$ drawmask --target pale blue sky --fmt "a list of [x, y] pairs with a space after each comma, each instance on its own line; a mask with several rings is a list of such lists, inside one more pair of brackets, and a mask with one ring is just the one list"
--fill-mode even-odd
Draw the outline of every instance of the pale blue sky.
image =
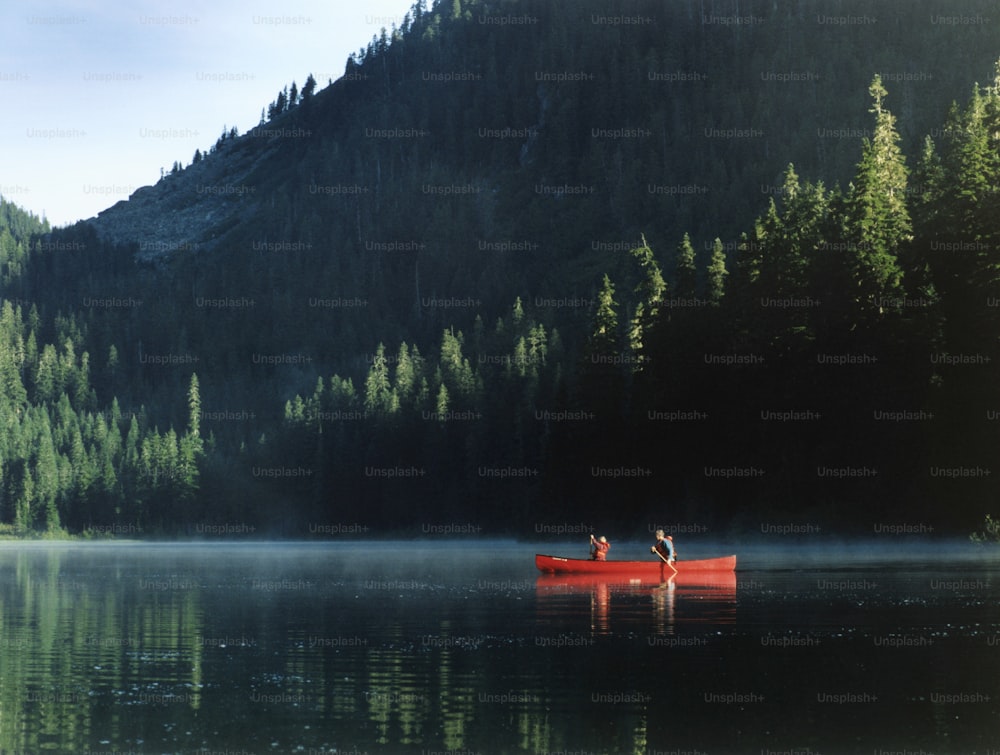
[[244, 132], [258, 123], [260, 112], [293, 79], [300, 88], [311, 71], [322, 88], [342, 74], [347, 56], [365, 45], [384, 27], [400, 21], [413, 0], [201, 0], [110, 0], [3, 0], [0, 11], [0, 195], [60, 226], [93, 215], [152, 182], [177, 159], [188, 165], [196, 149], [210, 148], [226, 125]]

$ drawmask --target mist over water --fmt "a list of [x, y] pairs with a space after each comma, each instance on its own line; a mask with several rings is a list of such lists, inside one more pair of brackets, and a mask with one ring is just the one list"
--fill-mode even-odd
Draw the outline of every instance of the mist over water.
[[[753, 534], [741, 538], [674, 535], [674, 543], [681, 559], [699, 559], [731, 554], [738, 555], [737, 570], [822, 568], [829, 569], [852, 569], [882, 566], [917, 567], [921, 564], [931, 565], [935, 568], [952, 568], [964, 565], [1000, 566], [1000, 549], [976, 544], [961, 538], [940, 539], [911, 537], [887, 537], [797, 536]], [[633, 539], [613, 541], [609, 560], [646, 560], [649, 556], [649, 547], [653, 539], [652, 534], [647, 541]], [[553, 539], [535, 543], [534, 547], [544, 553], [580, 558], [588, 557], [586, 538], [570, 541]]]

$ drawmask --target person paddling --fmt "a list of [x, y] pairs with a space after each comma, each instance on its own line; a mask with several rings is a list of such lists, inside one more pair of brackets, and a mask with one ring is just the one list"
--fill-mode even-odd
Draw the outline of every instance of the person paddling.
[[593, 560], [602, 561], [606, 560], [607, 553], [610, 548], [610, 544], [604, 535], [599, 538], [595, 538], [591, 533], [590, 540]]
[[651, 547], [651, 552], [657, 554], [660, 559], [676, 573], [678, 569], [672, 564], [676, 560], [672, 537], [665, 534], [664, 530], [658, 529], [655, 534], [657, 541], [655, 545]]

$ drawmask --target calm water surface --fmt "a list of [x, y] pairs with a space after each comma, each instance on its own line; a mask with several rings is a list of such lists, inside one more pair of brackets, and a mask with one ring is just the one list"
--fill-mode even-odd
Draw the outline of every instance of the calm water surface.
[[[540, 576], [532, 564], [535, 551], [584, 556], [585, 546], [541, 546], [497, 542], [421, 543], [316, 543], [312, 544], [2, 544], [0, 554], [0, 752], [149, 753], [642, 753], [1000, 753], [1000, 559], [986, 551], [907, 555], [860, 550], [851, 558], [792, 547], [778, 558], [766, 548], [739, 548], [740, 570], [729, 578], [676, 583], [576, 581]], [[617, 545], [618, 557], [643, 558], [644, 544]], [[691, 558], [733, 552], [721, 546]]]

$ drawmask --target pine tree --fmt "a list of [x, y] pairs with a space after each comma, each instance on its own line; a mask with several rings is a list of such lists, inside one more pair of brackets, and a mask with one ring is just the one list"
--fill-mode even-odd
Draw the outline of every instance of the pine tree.
[[443, 331], [442, 338], [439, 363], [443, 378], [451, 384], [455, 393], [457, 393], [459, 402], [463, 405], [475, 399], [477, 387], [477, 382], [469, 360], [463, 356], [463, 346], [464, 338], [462, 332], [450, 328]]
[[519, 295], [515, 300], [512, 310], [512, 324], [516, 333], [524, 319], [524, 312], [522, 302]]
[[849, 248], [849, 271], [854, 287], [851, 298], [859, 314], [863, 317], [883, 314], [888, 302], [899, 298], [902, 292], [902, 271], [897, 261], [902, 246], [913, 238], [906, 194], [908, 172], [898, 143], [900, 138], [895, 128], [895, 117], [883, 106], [887, 92], [877, 74], [868, 90], [873, 102], [870, 112], [875, 113], [875, 126], [872, 139], [863, 141], [862, 154], [847, 201], [847, 241]]
[[995, 326], [988, 321], [996, 314], [995, 307], [985, 313], [983, 303], [1000, 295], [1000, 269], [994, 251], [1000, 241], [996, 218], [1000, 210], [1000, 153], [1000, 80], [983, 92], [976, 85], [964, 112], [954, 103], [949, 112], [941, 135], [940, 149], [928, 138], [916, 173], [919, 187], [915, 216], [917, 243], [914, 265], [918, 267], [918, 275], [929, 269], [934, 288], [939, 295], [947, 343], [955, 350], [976, 349], [980, 333]]
[[400, 344], [397, 358], [394, 377], [394, 390], [401, 404], [407, 405], [415, 389], [416, 374], [413, 362], [407, 345], [405, 341]]
[[4, 344], [0, 341], [0, 402], [16, 409], [26, 406], [28, 401], [28, 395], [21, 378], [21, 367], [23, 363], [23, 348], [19, 349], [15, 340], [14, 344]]
[[614, 297], [615, 293], [615, 287], [606, 273], [602, 282], [602, 287], [598, 295], [594, 319], [588, 346], [588, 354], [593, 362], [606, 362], [620, 355], [617, 307]]
[[357, 409], [357, 394], [353, 382], [350, 378], [344, 378], [334, 375], [330, 380], [330, 387], [329, 392], [331, 410], [338, 411], [350, 412]]
[[301, 100], [304, 102], [312, 96], [316, 87], [316, 81], [311, 72], [307, 78], [302, 88], [301, 95]]
[[[60, 529], [60, 519], [57, 507], [57, 499], [59, 495], [59, 478], [57, 457], [52, 438], [51, 430], [43, 412], [42, 421], [38, 428], [39, 434], [36, 440], [38, 446], [37, 455], [34, 466], [35, 472], [33, 476], [35, 481], [33, 507], [38, 511], [34, 521], [41, 529], [52, 532]], [[81, 472], [90, 483], [93, 479], [93, 474], [85, 455], [84, 457]]]
[[518, 376], [523, 378], [526, 374], [528, 363], [528, 350], [525, 337], [521, 336], [515, 345], [513, 353], [510, 360], [510, 365], [513, 370]]
[[717, 306], [721, 303], [725, 293], [725, 280], [728, 273], [726, 269], [726, 257], [721, 239], [715, 238], [709, 265], [707, 272], [707, 299], [710, 304]]
[[629, 325], [628, 344], [633, 372], [637, 371], [649, 357], [644, 342], [650, 330], [658, 320], [666, 289], [666, 284], [651, 249], [643, 236], [641, 245], [631, 251], [632, 259], [637, 262], [640, 269], [640, 278], [634, 289], [636, 300], [634, 312]]
[[[767, 279], [762, 285], [776, 297], [799, 297], [803, 295], [808, 281], [808, 269], [809, 259], [819, 241], [815, 238], [817, 226], [825, 215], [825, 208], [822, 204], [822, 190], [818, 207], [815, 194], [810, 186], [802, 186], [792, 164], [788, 164], [782, 186], [783, 210], [780, 220], [771, 220], [771, 215], [774, 211], [773, 199], [769, 209], [768, 224], [770, 229], [769, 248], [764, 260], [770, 273], [762, 273]], [[768, 289], [768, 284], [774, 284], [774, 289]]]
[[35, 502], [34, 485], [30, 470], [25, 466], [14, 504], [15, 509], [14, 524], [15, 531], [20, 534], [25, 534], [33, 528], [33, 511]]
[[188, 434], [193, 438], [200, 438], [201, 404], [198, 378], [196, 373], [192, 373], [187, 396], [188, 408]]
[[545, 366], [548, 352], [548, 339], [543, 325], [539, 323], [530, 329], [528, 337], [528, 355], [529, 363], [534, 366], [540, 367]]
[[440, 423], [446, 420], [450, 406], [449, 395], [446, 385], [443, 382], [440, 386], [435, 405], [436, 417]]
[[87, 453], [81, 433], [78, 428], [72, 435], [70, 458], [75, 478], [75, 494], [82, 504], [86, 505], [90, 504], [91, 488], [97, 475], [88, 462]]
[[80, 356], [80, 362], [75, 383], [75, 389], [73, 397], [73, 405], [80, 411], [84, 411], [95, 408], [93, 404], [97, 399], [91, 400], [89, 353], [85, 350]]
[[389, 370], [384, 345], [380, 342], [378, 346], [365, 382], [365, 394], [364, 403], [365, 411], [377, 415], [383, 415], [391, 410], [392, 394], [389, 376]]
[[294, 398], [286, 401], [284, 409], [284, 416], [285, 422], [295, 425], [303, 425], [306, 421], [306, 412], [305, 403], [300, 395], [296, 394]]
[[688, 233], [685, 233], [677, 250], [676, 261], [676, 296], [681, 299], [693, 299], [696, 293], [697, 279], [696, 256]]
[[927, 238], [941, 222], [937, 217], [941, 199], [946, 188], [944, 173], [940, 155], [933, 139], [928, 134], [923, 142], [920, 156], [914, 174], [913, 200], [915, 208], [914, 216], [915, 236], [923, 240]]

